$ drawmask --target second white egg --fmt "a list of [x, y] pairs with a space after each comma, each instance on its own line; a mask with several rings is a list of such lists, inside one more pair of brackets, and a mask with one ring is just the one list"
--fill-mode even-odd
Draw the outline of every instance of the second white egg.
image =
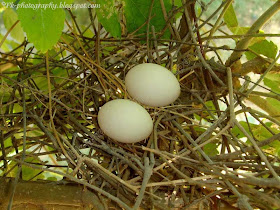
[[164, 106], [168, 105], [172, 103], [179, 97], [180, 93], [180, 85], [178, 81], [171, 71], [157, 64], [146, 63], [144, 64], [140, 64], [132, 68], [127, 74], [125, 78], [125, 83], [128, 93], [135, 99], [141, 103], [145, 105], [157, 107]]
[[105, 134], [111, 138], [117, 141], [125, 143], [135, 143], [145, 139], [150, 135], [153, 129], [153, 123], [152, 119], [147, 111], [140, 105], [132, 101], [124, 99], [117, 99], [109, 102], [102, 106], [98, 114], [98, 122], [100, 127]]

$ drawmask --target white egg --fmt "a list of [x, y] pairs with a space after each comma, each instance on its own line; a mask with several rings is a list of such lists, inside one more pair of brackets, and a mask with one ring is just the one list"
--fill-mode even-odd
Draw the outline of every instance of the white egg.
[[143, 64], [140, 64], [132, 68], [127, 74], [125, 78], [125, 82], [126, 88], [129, 94], [135, 99], [139, 102], [146, 105], [157, 107], [164, 106], [168, 105], [172, 103], [179, 97], [180, 93], [180, 85], [178, 81], [174, 75], [167, 69], [157, 64], [147, 63]]
[[120, 142], [127, 143], [135, 143], [145, 139], [150, 135], [153, 129], [153, 122], [151, 117], [147, 111], [140, 105], [132, 101], [124, 99], [117, 99], [108, 102], [102, 106], [98, 114], [98, 122], [101, 129], [106, 135], [115, 140]]

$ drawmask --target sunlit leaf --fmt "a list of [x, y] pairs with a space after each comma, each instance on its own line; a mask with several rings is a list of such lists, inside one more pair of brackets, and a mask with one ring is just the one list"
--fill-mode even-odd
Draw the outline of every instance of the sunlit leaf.
[[[266, 140], [267, 139], [273, 136], [273, 134], [261, 124], [256, 124], [250, 123], [248, 127], [248, 125], [246, 122], [242, 121], [240, 123], [245, 130], [253, 137], [258, 141]], [[263, 147], [266, 151], [271, 153], [272, 154], [278, 153], [280, 149], [280, 145], [278, 143], [274, 142], [272, 142], [272, 143], [268, 145]], [[234, 126], [232, 130], [232, 132], [238, 139], [245, 137], [244, 133], [242, 133], [240, 129], [236, 126]], [[265, 124], [270, 130], [276, 134], [280, 132], [280, 130], [273, 126], [274, 125], [270, 122], [265, 123]], [[247, 142], [247, 143], [251, 145], [251, 143], [248, 139]], [[250, 125], [250, 129], [249, 127]]]
[[7, 138], [4, 142], [4, 146], [5, 148], [13, 146], [12, 145], [12, 141], [11, 137], [9, 138]]
[[[6, 29], [9, 30], [18, 20], [18, 16], [16, 12], [12, 9], [10, 8], [6, 8], [3, 15], [3, 21]], [[24, 33], [22, 29], [21, 24], [19, 21], [16, 26], [12, 29], [10, 33], [12, 37], [16, 40], [21, 43], [24, 39]]]
[[87, 30], [83, 33], [83, 36], [86, 37], [90, 38], [94, 36], [94, 33], [88, 28], [86, 29], [86, 26], [81, 25], [81, 28], [83, 32], [85, 29]]
[[[64, 26], [65, 14], [62, 8], [53, 9], [51, 8], [39, 8], [34, 10], [31, 8], [19, 8], [18, 11], [19, 18], [21, 22], [23, 28], [27, 35], [28, 40], [33, 43], [36, 48], [41, 51], [45, 52], [50, 49], [56, 44], [60, 37]], [[28, 4], [28, 3], [33, 4], [38, 4], [38, 0], [26, 0], [25, 3]], [[52, 0], [48, 0], [44, 1], [44, 5], [52, 2]]]
[[[44, 179], [44, 175], [42, 174], [35, 176], [41, 172], [41, 170], [31, 168], [24, 165], [22, 165], [22, 179], [25, 180], [30, 180], [31, 178], [35, 178], [31, 180]], [[10, 172], [6, 175], [10, 177], [14, 177], [16, 176], [18, 171], [18, 167], [13, 167], [18, 164], [14, 161], [10, 161], [12, 162], [9, 162], [8, 167], [6, 171], [8, 171]], [[32, 163], [41, 163], [40, 159], [37, 157], [27, 157], [25, 160], [25, 162]], [[13, 169], [13, 170], [10, 169], [14, 168]]]
[[115, 0], [96, 0], [96, 3], [100, 4], [100, 8], [96, 9], [96, 13], [99, 21], [104, 27], [113, 37], [117, 37], [120, 38], [121, 36], [121, 27], [119, 17], [119, 13], [117, 9], [115, 3], [116, 5]]
[[[42, 171], [40, 170], [31, 168], [24, 165], [22, 165], [22, 176], [23, 180], [29, 180], [34, 177], [35, 175], [36, 177], [33, 179], [32, 179], [33, 181], [39, 179], [44, 179], [44, 175], [42, 174], [41, 174], [37, 176], [36, 175], [40, 173]], [[42, 161], [37, 157], [27, 157], [25, 160], [25, 162], [32, 163], [42, 163]]]
[[279, 94], [280, 94], [280, 74], [276, 73], [269, 73], [265, 76], [264, 80], [264, 84], [270, 88], [271, 88], [271, 90]]
[[59, 180], [55, 177], [48, 177], [47, 180], [52, 181], [57, 181]]
[[225, 22], [229, 28], [233, 27], [237, 27], [238, 26], [238, 22], [235, 11], [233, 7], [232, 3], [231, 3], [224, 15], [224, 20]]
[[251, 27], [243, 27], [235, 26], [237, 27], [232, 27], [228, 28], [232, 31], [233, 34], [238, 35], [242, 35], [247, 33], [250, 28]]
[[[276, 57], [278, 50], [278, 48], [276, 44], [275, 44], [271, 41], [266, 40], [262, 40], [262, 41], [255, 43], [248, 48], [259, 54], [266, 56], [266, 57], [274, 59]], [[246, 52], [245, 54], [248, 60], [250, 60], [256, 57], [256, 55], [251, 52]]]
[[[138, 29], [137, 34], [146, 34], [147, 32], [147, 22], [149, 18], [149, 13], [152, 1], [148, 0], [124, 0], [125, 4], [125, 14], [127, 25], [127, 29], [130, 34]], [[153, 8], [151, 13], [151, 17], [149, 25], [150, 27], [153, 26], [155, 27], [155, 30], [158, 34], [166, 25], [166, 21], [165, 21], [160, 1], [154, 1]], [[166, 12], [168, 13], [168, 12], [171, 8], [171, 4], [170, 0], [163, 0]], [[163, 34], [163, 38], [168, 38], [171, 32], [167, 31]], [[149, 31], [151, 31], [151, 28], [149, 28]]]
[[218, 148], [217, 144], [213, 143], [209, 143], [204, 146], [203, 147], [204, 152], [208, 155], [210, 156], [214, 156], [220, 153], [219, 152], [217, 149], [217, 146]]
[[[235, 27], [229, 27], [230, 31], [235, 35], [242, 35], [247, 33], [250, 28], [251, 27], [245, 27], [237, 26]], [[255, 37], [250, 41], [250, 45], [252, 45], [265, 39], [264, 37]], [[259, 32], [260, 34], [264, 33], [264, 32], [260, 30]], [[234, 40], [237, 41], [241, 38], [237, 39]]]

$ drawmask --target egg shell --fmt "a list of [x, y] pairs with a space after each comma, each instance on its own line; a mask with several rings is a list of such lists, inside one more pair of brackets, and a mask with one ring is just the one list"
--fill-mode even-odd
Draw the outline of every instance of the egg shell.
[[145, 139], [150, 135], [153, 129], [153, 122], [151, 117], [147, 111], [139, 104], [129, 100], [123, 99], [117, 99], [108, 102], [102, 106], [98, 114], [98, 122], [101, 129], [106, 135], [115, 140], [120, 142], [127, 143], [135, 143]]
[[144, 64], [140, 64], [132, 68], [127, 74], [125, 78], [125, 82], [126, 88], [129, 94], [135, 99], [139, 102], [145, 105], [156, 107], [164, 106], [168, 105], [172, 103], [179, 97], [180, 93], [180, 85], [178, 81], [171, 71], [157, 64], [146, 63]]

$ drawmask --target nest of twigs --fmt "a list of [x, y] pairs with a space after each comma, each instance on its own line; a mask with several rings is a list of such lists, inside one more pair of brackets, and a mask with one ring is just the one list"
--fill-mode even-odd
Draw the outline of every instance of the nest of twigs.
[[[65, 33], [73, 42], [60, 41], [55, 50], [46, 55], [38, 54], [24, 42], [21, 47], [26, 49], [23, 54], [18, 55], [12, 51], [7, 54], [1, 53], [1, 65], [10, 65], [10, 69], [1, 72], [1, 114], [1, 149], [2, 175], [9, 177], [14, 167], [9, 167], [11, 161], [23, 166], [39, 170], [38, 175], [50, 172], [61, 175], [69, 182], [83, 184], [89, 190], [97, 194], [100, 202], [91, 207], [98, 209], [109, 207], [116, 209], [126, 208], [159, 209], [275, 209], [280, 208], [279, 187], [279, 179], [280, 169], [276, 166], [280, 159], [261, 148], [279, 139], [279, 133], [261, 142], [256, 142], [254, 137], [240, 127], [250, 143], [243, 141], [232, 132], [232, 128], [240, 125], [235, 118], [234, 107], [239, 106], [245, 115], [251, 111], [243, 104], [246, 94], [234, 89], [232, 80], [242, 76], [233, 74], [220, 62], [201, 58], [202, 52], [198, 53], [197, 45], [190, 41], [161, 40], [151, 34], [149, 41], [135, 37], [118, 40], [111, 37], [102, 29], [94, 38], [86, 38], [83, 34]], [[154, 121], [154, 130], [149, 139], [133, 144], [125, 144], [114, 141], [103, 134], [98, 125], [97, 118], [98, 110], [104, 103], [117, 98], [130, 98], [123, 83], [125, 74], [135, 65], [144, 62], [158, 63], [173, 71], [180, 82], [182, 93], [173, 105], [158, 108], [146, 107]], [[53, 161], [44, 161], [41, 156], [51, 156]], [[215, 51], [215, 48], [202, 47], [204, 51]], [[263, 116], [255, 112], [255, 118], [261, 120]], [[28, 161], [30, 157], [37, 157], [36, 162]], [[225, 106], [221, 111], [219, 103], [223, 103]], [[84, 148], [89, 148], [87, 153], [82, 152]], [[9, 138], [12, 144], [5, 145]], [[220, 80], [213, 78], [214, 73]], [[34, 181], [36, 176], [28, 178]], [[10, 151], [16, 151], [12, 156]], [[21, 159], [24, 151], [25, 158]]]

